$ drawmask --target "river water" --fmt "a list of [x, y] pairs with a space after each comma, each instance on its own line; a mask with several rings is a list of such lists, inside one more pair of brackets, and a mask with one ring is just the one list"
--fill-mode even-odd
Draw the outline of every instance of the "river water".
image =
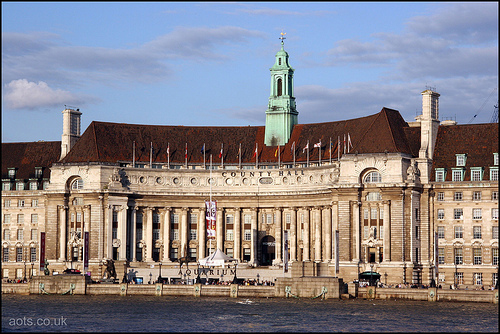
[[493, 303], [431, 302], [392, 300], [340, 300], [265, 298], [239, 298], [151, 296], [92, 296], [2, 295], [2, 332], [221, 332], [499, 332], [499, 307]]

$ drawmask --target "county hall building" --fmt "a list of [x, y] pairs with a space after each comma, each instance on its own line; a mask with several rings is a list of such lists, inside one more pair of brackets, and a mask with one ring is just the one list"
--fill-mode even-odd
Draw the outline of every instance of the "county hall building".
[[[62, 272], [66, 267], [89, 271], [95, 280], [101, 275], [104, 259], [114, 259], [117, 270], [123, 266], [142, 268], [160, 263], [166, 268], [178, 265], [177, 258], [188, 256], [194, 263], [217, 249], [238, 260], [238, 268], [280, 268], [286, 263], [293, 269], [300, 268], [305, 276], [338, 276], [348, 282], [358, 278], [360, 272], [372, 270], [381, 274], [381, 281], [390, 284], [407, 282], [429, 284], [434, 277], [442, 285], [488, 286], [497, 283], [498, 272], [498, 123], [460, 125], [455, 122], [439, 120], [439, 94], [429, 88], [422, 92], [422, 113], [413, 121], [405, 121], [397, 110], [386, 108], [365, 117], [311, 124], [299, 124], [294, 93], [293, 70], [282, 42], [271, 69], [271, 89], [264, 126], [220, 127], [143, 125], [93, 121], [82, 135], [80, 127], [82, 113], [76, 109], [64, 109], [62, 140], [57, 142], [2, 143], [2, 278], [16, 279], [38, 274], [46, 258], [52, 271]], [[207, 238], [206, 205], [209, 200], [216, 201], [215, 237]]]

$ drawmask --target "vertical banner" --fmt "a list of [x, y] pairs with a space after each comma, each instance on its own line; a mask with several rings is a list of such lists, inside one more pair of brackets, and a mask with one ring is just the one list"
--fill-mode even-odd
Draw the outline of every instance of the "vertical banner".
[[40, 235], [40, 248], [39, 252], [40, 256], [40, 274], [44, 271], [45, 267], [45, 232], [41, 232]]
[[207, 237], [210, 238], [214, 239], [216, 236], [216, 201], [206, 201], [206, 217], [207, 233]]
[[284, 273], [287, 273], [288, 271], [289, 250], [289, 244], [288, 235], [288, 231], [286, 230], [284, 231], [283, 242], [283, 269]]
[[339, 232], [337, 229], [335, 232], [335, 269], [337, 275], [339, 272]]
[[87, 231], [85, 232], [84, 233], [84, 273], [85, 273], [88, 271], [89, 267], [89, 232]]

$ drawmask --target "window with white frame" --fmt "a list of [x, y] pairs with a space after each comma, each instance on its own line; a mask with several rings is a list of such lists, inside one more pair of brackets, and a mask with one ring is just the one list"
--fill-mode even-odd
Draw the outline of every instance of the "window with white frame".
[[473, 167], [475, 168], [471, 168], [471, 181], [482, 181], [483, 171], [481, 167]]
[[444, 264], [445, 262], [445, 253], [444, 248], [438, 248], [438, 264]]
[[10, 181], [5, 181], [7, 182], [3, 182], [2, 185], [2, 190], [7, 191], [11, 190], [11, 186]]
[[[171, 222], [172, 240], [179, 240], [179, 215], [177, 214], [171, 214]], [[177, 258], [176, 256], [175, 258]]]
[[490, 181], [498, 181], [498, 167], [490, 167]]
[[439, 282], [445, 282], [446, 277], [445, 274], [446, 273], [439, 272], [438, 277]]
[[17, 182], [16, 185], [16, 190], [20, 191], [23, 190], [24, 190], [25, 184], [24, 186], [24, 182]]
[[17, 240], [24, 240], [24, 230], [22, 229], [18, 229], [17, 232]]
[[363, 179], [363, 183], [378, 183], [382, 182], [381, 174], [377, 171], [370, 171], [365, 175]]
[[457, 182], [463, 181], [463, 169], [453, 169], [452, 172], [452, 181]]
[[473, 239], [480, 239], [482, 238], [481, 227], [482, 226], [473, 226]]
[[463, 218], [463, 209], [461, 208], [455, 208], [454, 211], [454, 219], [458, 220], [462, 220]]
[[499, 164], [499, 153], [493, 153], [493, 164], [496, 166], [500, 165]]
[[492, 248], [492, 265], [498, 265], [498, 248]]
[[436, 168], [435, 171], [435, 181], [438, 182], [444, 182], [446, 177], [446, 172], [444, 168]]
[[23, 248], [21, 247], [17, 247], [16, 250], [16, 262], [22, 262], [23, 260]]
[[38, 190], [38, 182], [36, 181], [31, 181], [29, 184], [29, 189], [32, 190]]
[[71, 185], [71, 189], [76, 190], [84, 189], [83, 188], [83, 179], [79, 178], [78, 178], [74, 180]]
[[35, 262], [37, 261], [37, 257], [36, 254], [37, 256], [36, 248], [34, 247], [30, 247], [30, 262]]
[[243, 218], [244, 223], [243, 228], [244, 228], [243, 237], [244, 241], [251, 241], [251, 215], [246, 214]]
[[444, 209], [438, 209], [437, 212], [437, 219], [439, 220], [443, 220], [445, 216], [444, 213]]
[[364, 239], [368, 239], [369, 237], [369, 226], [364, 226]]
[[33, 199], [32, 202], [32, 207], [38, 207], [38, 199]]
[[437, 229], [438, 239], [444, 239], [445, 237], [445, 227], [443, 226], [438, 226]]
[[266, 214], [265, 217], [266, 224], [273, 224], [273, 215], [271, 214]]
[[455, 226], [454, 229], [455, 238], [463, 238], [463, 226]]
[[474, 191], [473, 194], [473, 200], [476, 201], [480, 201], [482, 197], [482, 192], [480, 191]]
[[483, 280], [482, 273], [473, 273], [473, 279], [474, 285], [481, 285], [483, 284]]
[[461, 248], [455, 248], [454, 250], [455, 264], [463, 264], [463, 249]]
[[492, 191], [491, 199], [494, 200], [498, 200], [498, 193], [500, 192], [496, 191]]
[[466, 154], [456, 154], [456, 166], [465, 166], [466, 160]]
[[4, 214], [3, 218], [4, 216], [3, 223], [6, 224], [10, 224], [11, 222], [11, 215], [9, 214]]
[[498, 239], [499, 233], [499, 226], [497, 225], [493, 226], [492, 227], [492, 239]]
[[383, 225], [379, 227], [379, 238], [382, 239], [384, 238], [384, 227]]
[[29, 240], [36, 241], [38, 240], [38, 230], [36, 229], [31, 229], [31, 239]]
[[10, 229], [4, 229], [3, 232], [3, 240], [8, 241], [10, 240]]
[[234, 216], [230, 214], [226, 215], [226, 240], [229, 241], [233, 241], [234, 239]]
[[18, 201], [18, 207], [24, 207], [25, 205], [25, 200], [21, 200], [23, 199], [19, 200]]
[[369, 192], [366, 196], [366, 201], [381, 201], [382, 199], [382, 198], [379, 192]]
[[454, 201], [462, 201], [463, 199], [463, 193], [461, 192], [455, 192], [454, 195]]
[[31, 214], [31, 223], [33, 224], [37, 224], [38, 222], [38, 214]]
[[445, 197], [444, 196], [444, 192], [438, 192], [437, 195], [437, 201], [444, 201]]
[[9, 249], [10, 248], [6, 247], [1, 248], [3, 249], [3, 254], [2, 261], [4, 262], [8, 262], [9, 260]]
[[474, 208], [473, 211], [473, 218], [474, 220], [478, 220], [482, 219], [482, 209], [480, 208]]
[[455, 279], [456, 283], [460, 285], [463, 284], [464, 284], [464, 280], [463, 276], [464, 276], [463, 272], [456, 272], [455, 275]]

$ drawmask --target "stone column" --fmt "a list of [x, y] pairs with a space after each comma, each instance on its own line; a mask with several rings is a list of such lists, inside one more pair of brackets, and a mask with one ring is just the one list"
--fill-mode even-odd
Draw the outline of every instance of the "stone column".
[[67, 220], [66, 214], [67, 206], [62, 205], [58, 205], [59, 215], [60, 236], [59, 243], [59, 261], [63, 262], [66, 261], [66, 242], [67, 244], [66, 237], [67, 232], [66, 229], [67, 224], [66, 220]]
[[324, 253], [324, 260], [327, 262], [331, 261], [332, 257], [331, 258], [332, 250], [332, 235], [331, 208], [328, 206], [324, 207], [323, 206], [324, 228], [325, 232], [324, 233], [325, 238], [324, 239], [325, 248]]
[[233, 243], [234, 247], [233, 252], [234, 250], [234, 258], [239, 260], [241, 262], [242, 259], [240, 249], [241, 251], [241, 210], [238, 206], [238, 208], [234, 208], [234, 241]]
[[162, 239], [163, 237], [163, 255], [162, 262], [171, 262], [170, 257], [170, 245], [171, 217], [171, 208], [169, 207], [165, 207], [163, 213], [163, 234]]
[[353, 201], [353, 220], [355, 237], [355, 244], [356, 248], [355, 253], [353, 257], [353, 261], [358, 262], [359, 262], [360, 258], [361, 243], [360, 238], [360, 203], [357, 201]]
[[224, 219], [223, 214], [224, 216], [224, 212], [223, 208], [217, 208], [216, 219], [216, 248], [220, 249], [220, 250], [224, 251], [223, 247], [224, 243], [224, 228], [223, 223]]
[[257, 255], [258, 231], [258, 209], [256, 208], [252, 208], [251, 211], [252, 211], [251, 218], [251, 253], [250, 264], [253, 266], [258, 266]]
[[138, 207], [134, 206], [135, 207], [130, 207], [131, 215], [131, 225], [130, 223], [131, 229], [131, 244], [130, 246], [132, 263], [137, 261], [137, 255], [136, 257], [137, 251], [136, 249], [137, 245], [137, 224], [136, 226], [137, 218], [137, 213]]
[[310, 225], [309, 223], [310, 219], [309, 207], [305, 207], [303, 210], [304, 218], [304, 227], [303, 248], [303, 261], [310, 261]]
[[315, 207], [314, 210], [314, 216], [315, 236], [314, 235], [315, 243], [315, 258], [314, 260], [319, 263], [322, 259], [322, 235], [321, 230], [322, 232], [321, 215], [321, 207]]
[[189, 242], [188, 237], [188, 212], [189, 208], [182, 208], [182, 211], [180, 219], [180, 226], [179, 231], [180, 237], [179, 235], [180, 243], [181, 247], [179, 251], [179, 258], [181, 257], [188, 256], [188, 246]]
[[144, 228], [144, 224], [146, 224], [145, 242], [146, 246], [145, 262], [151, 262], [153, 261], [152, 256], [153, 246], [152, 237], [153, 231], [152, 233], [153, 227], [153, 208], [149, 207], [147, 208], [146, 209], [146, 215], [145, 220], [143, 217], [143, 230]]
[[123, 261], [127, 259], [126, 253], [127, 235], [127, 223], [126, 210], [124, 206], [120, 206], [119, 208], [118, 215], [118, 223], [117, 236], [120, 240], [120, 244], [118, 252], [119, 254], [118, 260]]
[[291, 217], [289, 241], [290, 249], [290, 262], [298, 261], [297, 260], [297, 210], [294, 206], [290, 210]]
[[336, 259], [335, 248], [335, 233], [338, 229], [338, 201], [333, 201], [331, 207], [332, 229], [332, 237], [333, 243], [331, 257], [332, 259]]
[[273, 266], [274, 264], [278, 265], [282, 263], [282, 218], [281, 216], [282, 212], [282, 208], [277, 207], [279, 208], [275, 208], [274, 212], [276, 219], [276, 220], [274, 224], [275, 244], [275, 259], [273, 262]]
[[199, 210], [198, 225], [198, 258], [201, 259], [206, 257], [206, 206], [202, 206]]
[[390, 200], [386, 200], [388, 201], [383, 201], [383, 207], [384, 211], [383, 216], [384, 236], [383, 243], [383, 262], [389, 262], [391, 259], [391, 237], [390, 228], [391, 230], [390, 223]]

